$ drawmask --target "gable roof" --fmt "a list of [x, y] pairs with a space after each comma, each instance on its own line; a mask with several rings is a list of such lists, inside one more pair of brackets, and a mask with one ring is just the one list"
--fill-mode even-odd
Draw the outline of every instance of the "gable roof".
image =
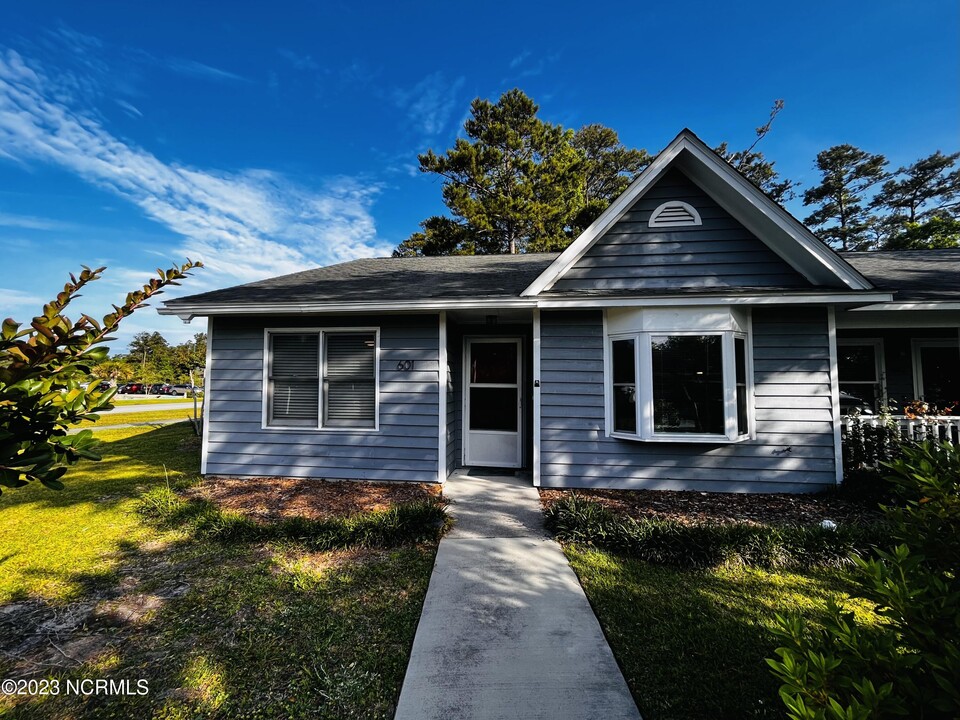
[[810, 230], [774, 202], [707, 146], [691, 130], [685, 129], [676, 137], [617, 199], [523, 292], [522, 296], [535, 296], [551, 288], [633, 205], [649, 189], [672, 167], [676, 166], [778, 255], [816, 286], [863, 290], [873, 289], [869, 281], [817, 238]]

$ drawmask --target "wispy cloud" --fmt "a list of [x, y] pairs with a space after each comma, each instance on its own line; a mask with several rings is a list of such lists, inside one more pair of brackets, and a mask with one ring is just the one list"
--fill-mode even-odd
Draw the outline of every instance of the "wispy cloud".
[[32, 230], [39, 230], [50, 231], [71, 229], [75, 227], [73, 224], [51, 219], [0, 212], [0, 227], [13, 227]]
[[27, 306], [35, 307], [38, 311], [45, 301], [41, 297], [15, 289], [4, 288], [0, 287], [0, 308], [4, 314], [4, 318], [8, 316], [12, 308]]
[[114, 102], [126, 112], [129, 116], [138, 118], [143, 116], [143, 113], [136, 107], [132, 104], [122, 99], [115, 99]]
[[406, 112], [410, 124], [417, 130], [429, 136], [437, 135], [447, 129], [451, 117], [460, 100], [459, 93], [465, 82], [464, 77], [460, 76], [451, 81], [447, 80], [443, 73], [438, 71], [426, 77], [408, 90], [397, 89], [393, 93], [393, 100], [398, 107]]
[[515, 57], [510, 61], [509, 66], [512, 69], [514, 69], [522, 64], [531, 54], [531, 50], [525, 50]]
[[316, 71], [320, 70], [320, 65], [313, 59], [311, 55], [300, 55], [288, 49], [282, 48], [277, 50], [279, 55], [290, 62], [295, 69], [303, 71]]
[[249, 79], [242, 76], [195, 60], [171, 57], [157, 59], [157, 62], [173, 72], [187, 76], [220, 81], [249, 82]]
[[[527, 50], [512, 59], [509, 64], [510, 71], [520, 71], [512, 76], [521, 79], [535, 77], [540, 75], [551, 65], [557, 62], [560, 58], [559, 52], [534, 57], [532, 52]], [[503, 82], [507, 82], [506, 78]]]
[[205, 285], [244, 281], [299, 270], [310, 266], [387, 253], [391, 247], [378, 239], [370, 208], [379, 188], [348, 178], [331, 179], [317, 187], [304, 187], [269, 169], [229, 172], [165, 163], [145, 149], [118, 139], [74, 98], [64, 95], [41, 66], [27, 60], [16, 51], [0, 49], [0, 151], [23, 161], [48, 163], [69, 170], [88, 182], [138, 205], [146, 215], [184, 238], [179, 246], [168, 249], [171, 257], [188, 256], [205, 261], [211, 272], [204, 273]]

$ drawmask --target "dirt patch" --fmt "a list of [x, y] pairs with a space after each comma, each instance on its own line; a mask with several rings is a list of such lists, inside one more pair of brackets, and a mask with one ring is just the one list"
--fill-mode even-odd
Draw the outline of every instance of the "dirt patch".
[[813, 524], [828, 519], [838, 523], [861, 523], [879, 518], [879, 513], [857, 504], [829, 495], [751, 494], [682, 491], [625, 490], [580, 489], [575, 490], [540, 490], [541, 502], [546, 508], [570, 493], [601, 503], [615, 513], [625, 514], [637, 519], [644, 518], [672, 519], [685, 523], [729, 523], [742, 522], [754, 524]]
[[219, 508], [244, 514], [256, 520], [269, 521], [287, 517], [304, 517], [316, 519], [355, 514], [361, 512], [387, 509], [393, 505], [406, 502], [434, 500], [440, 496], [440, 486], [426, 483], [382, 483], [309, 479], [266, 478], [226, 478], [210, 479], [184, 493], [189, 497], [196, 497], [214, 502]]

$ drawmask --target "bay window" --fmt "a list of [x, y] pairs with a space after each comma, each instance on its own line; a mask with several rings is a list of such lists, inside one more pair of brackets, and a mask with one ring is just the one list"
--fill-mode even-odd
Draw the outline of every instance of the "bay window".
[[748, 320], [740, 321], [732, 311], [702, 314], [686, 323], [684, 312], [644, 311], [633, 310], [610, 313], [606, 327], [608, 435], [634, 440], [688, 442], [732, 442], [750, 439], [752, 415]]

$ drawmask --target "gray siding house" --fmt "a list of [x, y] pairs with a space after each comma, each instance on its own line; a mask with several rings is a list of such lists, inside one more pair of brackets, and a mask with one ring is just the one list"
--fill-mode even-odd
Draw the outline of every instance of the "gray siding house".
[[561, 253], [360, 260], [169, 301], [160, 313], [209, 319], [202, 473], [213, 476], [265, 476], [441, 482], [461, 467], [526, 468], [537, 486], [679, 489], [751, 492], [818, 491], [840, 482], [841, 398], [858, 397], [864, 406], [926, 398], [941, 404], [960, 399], [960, 251], [835, 254], [690, 133], [684, 130], [590, 228]]

